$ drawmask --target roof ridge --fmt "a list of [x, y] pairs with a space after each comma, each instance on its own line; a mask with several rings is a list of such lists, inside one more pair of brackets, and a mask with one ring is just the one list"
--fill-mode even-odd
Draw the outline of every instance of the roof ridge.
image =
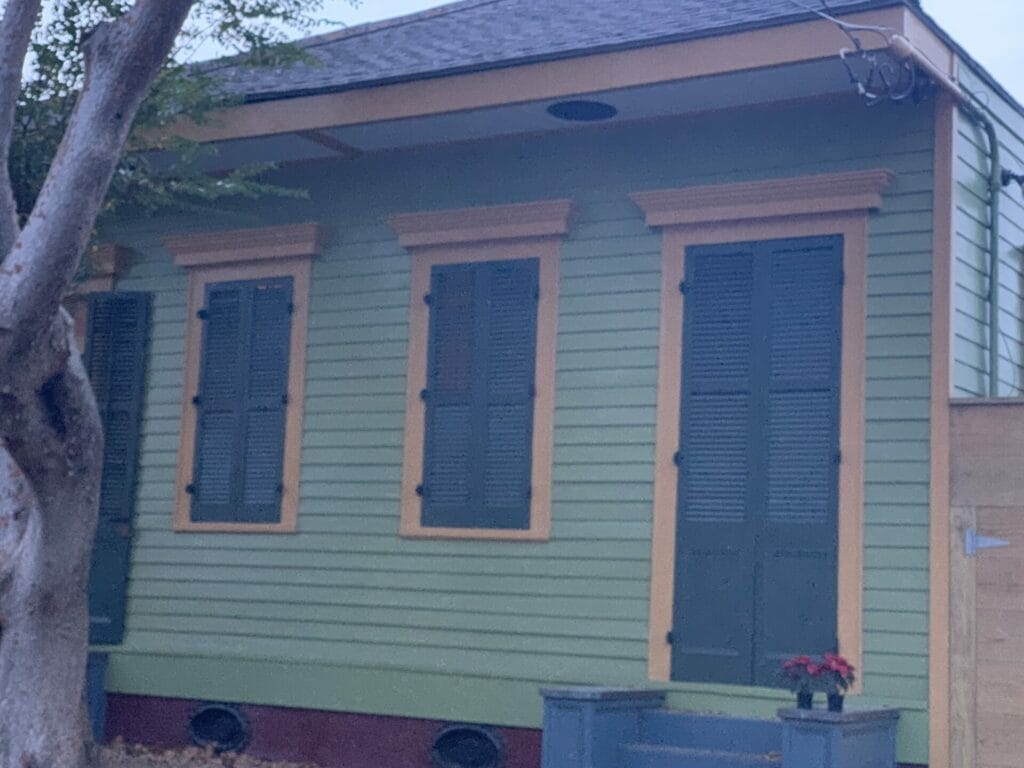
[[309, 48], [380, 31], [386, 29], [398, 27], [487, 5], [501, 2], [505, 0], [458, 0], [427, 9], [399, 16], [347, 27], [298, 40], [293, 43], [305, 48]]

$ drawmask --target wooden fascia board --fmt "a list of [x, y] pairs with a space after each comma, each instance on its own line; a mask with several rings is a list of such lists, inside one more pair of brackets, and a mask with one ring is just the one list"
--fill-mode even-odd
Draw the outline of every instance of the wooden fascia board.
[[524, 238], [560, 236], [568, 232], [572, 201], [567, 199], [427, 212], [400, 214], [389, 217], [388, 222], [398, 236], [400, 244], [405, 248], [508, 240], [520, 240]]
[[176, 266], [188, 267], [300, 257], [312, 257], [318, 255], [322, 247], [323, 229], [317, 221], [297, 224], [194, 234], [165, 239], [164, 244], [173, 256]]
[[[224, 109], [203, 125], [181, 124], [174, 131], [195, 141], [210, 142], [313, 130], [446, 113], [656, 84], [815, 60], [834, 59], [851, 41], [834, 23], [821, 19], [698, 39], [501, 68], [349, 90], [334, 93], [264, 101]], [[908, 8], [896, 7], [844, 16], [847, 22], [883, 27], [901, 35], [916, 20], [915, 37], [928, 42], [927, 35], [946, 52], [948, 48], [925, 28]], [[884, 37], [875, 34], [862, 35], [866, 51], [887, 46]]]
[[871, 210], [881, 207], [881, 194], [893, 180], [893, 172], [883, 169], [869, 170], [791, 178], [656, 190], [632, 193], [631, 198], [644, 211], [646, 224], [652, 226], [693, 225], [786, 216]]

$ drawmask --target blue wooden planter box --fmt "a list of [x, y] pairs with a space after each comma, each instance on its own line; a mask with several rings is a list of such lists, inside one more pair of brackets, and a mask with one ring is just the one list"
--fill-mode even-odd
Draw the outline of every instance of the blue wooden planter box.
[[581, 686], [540, 689], [544, 700], [544, 717], [542, 743], [542, 768], [619, 768], [619, 746], [638, 739], [642, 712], [664, 706], [665, 691], [622, 688]]
[[838, 713], [815, 709], [810, 710], [787, 708], [777, 711], [783, 722], [783, 768], [894, 768], [896, 764], [896, 729], [899, 713], [896, 709], [856, 709]]

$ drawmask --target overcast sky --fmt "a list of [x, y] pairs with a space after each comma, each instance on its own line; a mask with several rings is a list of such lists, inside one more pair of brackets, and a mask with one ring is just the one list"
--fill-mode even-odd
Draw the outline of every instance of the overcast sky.
[[[1024, 102], [1024, 0], [922, 0], [923, 8], [962, 46], [1000, 81], [1020, 102]], [[355, 9], [345, 0], [326, 0], [326, 15], [332, 19], [352, 25], [397, 16], [444, 4], [441, 0], [365, 0]]]

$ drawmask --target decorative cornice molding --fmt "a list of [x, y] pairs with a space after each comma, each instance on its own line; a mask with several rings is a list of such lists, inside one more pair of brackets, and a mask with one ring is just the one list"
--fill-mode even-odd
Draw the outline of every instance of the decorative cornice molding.
[[893, 180], [893, 173], [885, 169], [869, 170], [759, 181], [635, 192], [629, 196], [645, 213], [647, 226], [666, 226], [693, 225], [797, 215], [829, 214], [847, 211], [867, 211], [881, 206], [883, 192]]
[[394, 215], [388, 218], [388, 223], [398, 236], [400, 244], [405, 248], [506, 240], [563, 235], [568, 231], [573, 201], [566, 199], [556, 200]]
[[164, 243], [173, 256], [176, 266], [191, 267], [289, 258], [314, 257], [318, 255], [323, 245], [323, 226], [316, 221], [297, 224], [194, 234], [165, 239]]

